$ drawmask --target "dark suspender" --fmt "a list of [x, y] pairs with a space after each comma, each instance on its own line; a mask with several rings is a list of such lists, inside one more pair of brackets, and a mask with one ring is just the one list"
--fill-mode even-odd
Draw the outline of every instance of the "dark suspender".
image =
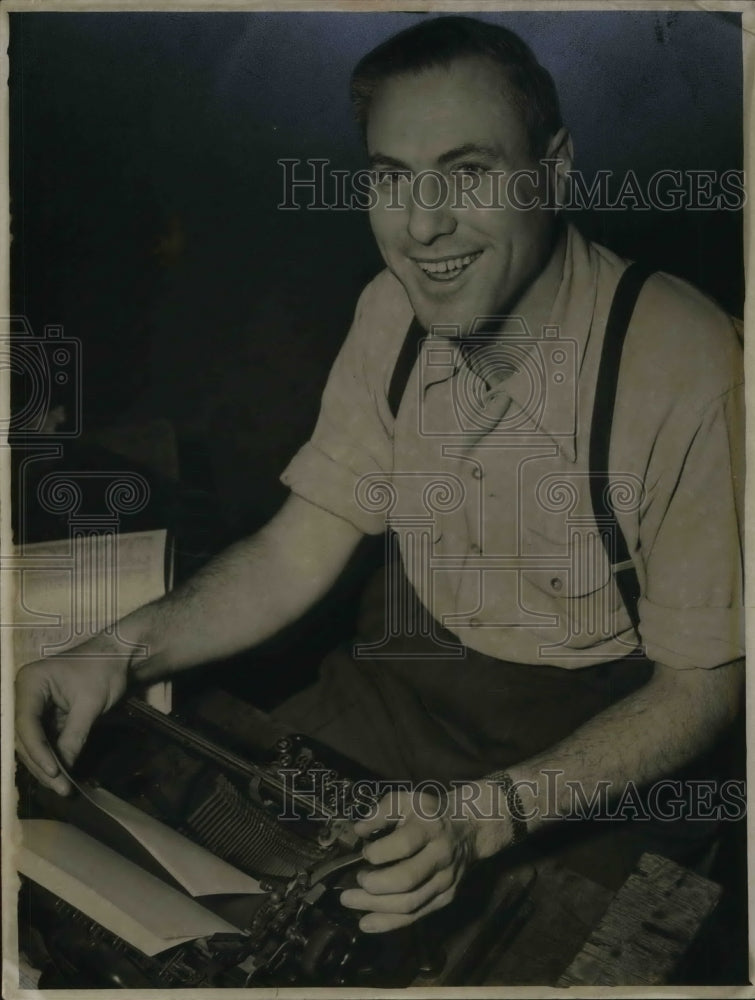
[[426, 333], [415, 316], [409, 327], [393, 370], [388, 393], [388, 403], [392, 414], [395, 420], [413, 368], [418, 356], [420, 344]]
[[609, 485], [609, 451], [621, 357], [626, 335], [639, 293], [650, 272], [639, 264], [633, 263], [623, 272], [615, 292], [606, 327], [597, 381], [591, 426], [589, 458], [591, 501], [603, 544], [612, 566], [616, 582], [633, 626], [639, 637], [639, 620], [638, 603], [640, 595], [640, 584], [626, 541], [611, 503]]
[[[651, 272], [634, 262], [628, 266], [619, 279], [607, 322], [597, 381], [590, 435], [589, 456], [591, 501], [603, 544], [613, 569], [615, 580], [633, 626], [639, 637], [639, 622], [638, 603], [640, 595], [639, 579], [631, 559], [628, 547], [611, 502], [609, 487], [609, 449], [622, 350], [628, 328], [640, 290]], [[427, 335], [415, 317], [412, 322], [403, 343], [392, 374], [388, 395], [389, 406], [395, 419], [419, 351], [420, 342]]]

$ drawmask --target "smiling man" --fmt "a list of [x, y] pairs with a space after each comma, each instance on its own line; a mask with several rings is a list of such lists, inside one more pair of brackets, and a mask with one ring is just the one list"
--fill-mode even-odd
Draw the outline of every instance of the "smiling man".
[[540, 160], [560, 158], [561, 173], [571, 165], [571, 149], [567, 131], [559, 125], [555, 93], [546, 112], [553, 120], [553, 129], [545, 146], [536, 146], [520, 110], [515, 88], [505, 87], [505, 72], [493, 59], [470, 55], [416, 74], [387, 77], [363, 110], [370, 162], [377, 175], [379, 200], [371, 215], [372, 229], [385, 262], [404, 288], [422, 328], [454, 324], [466, 329], [475, 317], [499, 315], [517, 304], [518, 311], [531, 311], [537, 302], [546, 311], [557, 290], [564, 250], [553, 253], [558, 236], [552, 212], [519, 210], [506, 202], [504, 180], [519, 171], [532, 187], [531, 192], [517, 191], [519, 203], [546, 202], [550, 182]]
[[[280, 707], [277, 716], [405, 787], [383, 798], [376, 813], [355, 826], [361, 837], [384, 834], [364, 847], [367, 865], [341, 900], [361, 912], [364, 931], [385, 931], [411, 922], [451, 900], [469, 865], [531, 837], [549, 849], [540, 829], [579, 815], [579, 803], [602, 801], [621, 821], [646, 809], [637, 792], [700, 761], [737, 715], [742, 687], [741, 436], [741, 352], [731, 321], [714, 303], [678, 279], [658, 273], [641, 282], [623, 259], [587, 241], [552, 207], [564, 194], [573, 153], [551, 78], [520, 39], [504, 29], [463, 17], [430, 19], [389, 40], [360, 62], [351, 92], [376, 178], [370, 222], [387, 267], [365, 290], [327, 384], [315, 433], [282, 474], [292, 494], [278, 515], [254, 538], [236, 544], [179, 590], [123, 619], [119, 635], [148, 648], [146, 657], [125, 664], [104, 635], [87, 643], [82, 659], [42, 660], [20, 671], [17, 689], [18, 751], [39, 779], [64, 793], [68, 787], [46, 745], [40, 719], [51, 702], [60, 717], [59, 751], [69, 763], [77, 756], [95, 716], [117, 701], [130, 683], [151, 680], [259, 643], [298, 617], [329, 589], [363, 536], [391, 530], [399, 554], [365, 599], [358, 645], [327, 658], [319, 682]], [[603, 845], [619, 881], [641, 851], [650, 847], [694, 863], [707, 846], [716, 811], [690, 808], [669, 821], [621, 824], [622, 851]]]

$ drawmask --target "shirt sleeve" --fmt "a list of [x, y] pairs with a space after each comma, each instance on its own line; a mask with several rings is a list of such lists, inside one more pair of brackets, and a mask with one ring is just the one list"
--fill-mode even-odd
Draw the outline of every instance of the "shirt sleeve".
[[351, 329], [333, 365], [322, 397], [319, 417], [310, 441], [301, 448], [281, 475], [281, 482], [302, 498], [347, 520], [365, 534], [378, 534], [385, 529], [385, 516], [360, 501], [365, 478], [390, 481], [393, 465], [393, 419], [387, 405], [385, 385], [409, 322], [399, 311], [391, 307], [391, 293], [396, 294], [388, 278], [381, 274], [362, 292]]
[[654, 499], [645, 526], [640, 526], [640, 547], [646, 569], [646, 585], [639, 605], [641, 633], [649, 658], [676, 668], [714, 667], [744, 656], [744, 624], [742, 530], [744, 470], [744, 402], [742, 385], [731, 389], [707, 405], [687, 435], [686, 446], [675, 450], [679, 458], [669, 461], [668, 451], [653, 489]]

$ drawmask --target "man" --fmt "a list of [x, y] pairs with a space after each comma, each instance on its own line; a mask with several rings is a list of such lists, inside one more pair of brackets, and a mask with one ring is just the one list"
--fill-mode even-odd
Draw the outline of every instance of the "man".
[[[353, 94], [376, 180], [370, 222], [387, 267], [363, 292], [351, 331], [332, 370], [315, 433], [282, 475], [292, 494], [274, 519], [254, 537], [235, 544], [179, 590], [123, 619], [120, 635], [150, 651], [126, 664], [105, 634], [81, 647], [86, 656], [36, 662], [18, 673], [17, 698], [18, 753], [35, 776], [61, 793], [68, 789], [40, 728], [43, 712], [54, 705], [59, 721], [58, 752], [69, 765], [75, 759], [96, 716], [115, 704], [130, 683], [152, 680], [260, 643], [296, 619], [330, 588], [362, 537], [395, 528], [410, 593], [403, 578], [387, 593], [388, 630], [363, 625], [361, 653], [329, 657], [319, 684], [283, 705], [277, 714], [392, 779], [437, 780], [449, 788], [444, 801], [407, 791], [383, 798], [375, 815], [356, 825], [359, 835], [385, 834], [363, 848], [368, 867], [341, 901], [362, 912], [361, 929], [380, 932], [409, 923], [449, 902], [470, 863], [497, 854], [571, 809], [575, 782], [586, 799], [605, 787], [611, 799], [684, 768], [709, 749], [738, 713], [742, 685], [741, 594], [741, 372], [737, 339], [728, 318], [705, 297], [668, 275], [652, 275], [639, 293], [621, 362], [607, 472], [630, 497], [616, 512], [641, 589], [636, 630], [600, 540], [590, 490], [590, 430], [607, 318], [626, 262], [586, 241], [553, 210], [563, 197], [573, 151], [551, 79], [516, 35], [463, 17], [426, 21], [379, 46], [354, 71]], [[427, 334], [416, 364], [391, 401], [407, 331], [414, 317]], [[413, 617], [396, 629], [393, 613]]]

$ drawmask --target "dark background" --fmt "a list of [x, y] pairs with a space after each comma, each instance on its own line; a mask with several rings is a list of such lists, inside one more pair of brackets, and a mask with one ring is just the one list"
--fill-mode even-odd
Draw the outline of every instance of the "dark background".
[[[179, 443], [182, 475], [210, 493], [217, 503], [219, 536], [225, 541], [261, 526], [285, 498], [277, 477], [312, 429], [325, 376], [347, 330], [360, 287], [380, 268], [365, 212], [281, 212], [281, 157], [328, 157], [337, 169], [363, 166], [361, 145], [348, 104], [348, 76], [358, 57], [392, 32], [428, 16], [420, 13], [303, 13], [20, 13], [11, 14], [12, 309], [27, 316], [37, 334], [53, 322], [83, 342], [84, 430], [162, 417], [172, 422]], [[725, 170], [742, 166], [741, 38], [738, 15], [689, 12], [601, 12], [485, 14], [520, 33], [555, 77], [582, 171], [635, 169], [641, 179], [662, 168]], [[743, 279], [740, 212], [594, 212], [580, 221], [588, 234], [616, 251], [686, 277], [741, 315]]]

